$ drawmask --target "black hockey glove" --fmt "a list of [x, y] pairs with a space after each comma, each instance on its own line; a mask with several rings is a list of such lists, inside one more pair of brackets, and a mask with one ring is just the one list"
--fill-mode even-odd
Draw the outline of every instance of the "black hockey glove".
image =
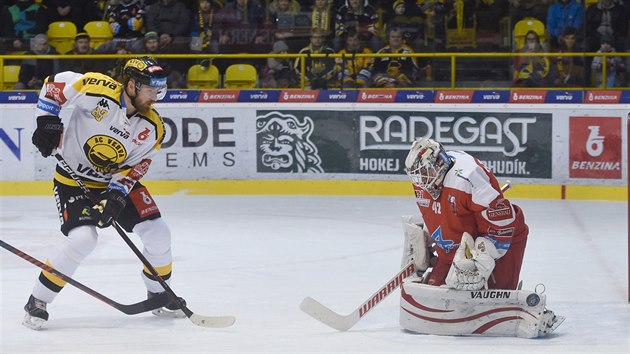
[[105, 228], [111, 225], [114, 220], [116, 220], [126, 205], [126, 196], [120, 191], [115, 189], [111, 189], [101, 193], [101, 200], [98, 205], [94, 206], [101, 214], [97, 224], [98, 227]]
[[32, 142], [39, 150], [43, 157], [47, 157], [51, 155], [53, 150], [59, 145], [60, 139], [63, 129], [63, 124], [58, 116], [39, 116], [37, 119], [37, 127], [32, 137]]

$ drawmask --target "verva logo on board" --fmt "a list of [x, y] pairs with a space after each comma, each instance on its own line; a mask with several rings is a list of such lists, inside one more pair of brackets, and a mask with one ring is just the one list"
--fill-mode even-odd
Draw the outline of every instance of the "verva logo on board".
[[570, 131], [569, 150], [569, 178], [578, 178], [621, 179], [622, 175], [621, 166], [622, 157], [621, 144], [621, 117], [570, 117], [569, 127]]

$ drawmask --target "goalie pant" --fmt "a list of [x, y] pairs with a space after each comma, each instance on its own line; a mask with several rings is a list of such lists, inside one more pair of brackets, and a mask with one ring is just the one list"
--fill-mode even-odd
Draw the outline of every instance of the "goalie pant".
[[400, 306], [400, 326], [407, 330], [423, 334], [465, 336], [471, 335], [534, 338], [546, 336], [558, 327], [564, 319], [545, 309], [546, 296], [532, 291], [516, 290], [461, 291], [442, 287], [432, 286], [415, 282], [411, 279], [407, 279], [402, 283]]

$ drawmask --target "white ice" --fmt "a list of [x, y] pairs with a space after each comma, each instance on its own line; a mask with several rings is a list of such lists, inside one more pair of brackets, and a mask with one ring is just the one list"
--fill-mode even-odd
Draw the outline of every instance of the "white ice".
[[[172, 288], [187, 300], [190, 310], [203, 315], [232, 314], [238, 319], [233, 328], [207, 329], [196, 326], [186, 319], [170, 320], [147, 314], [127, 316], [69, 285], [48, 308], [51, 316], [44, 330], [38, 332], [22, 327], [23, 308], [40, 269], [4, 249], [0, 249], [0, 353], [369, 353], [630, 353], [630, 306], [627, 302], [627, 208], [625, 202], [534, 200], [513, 200], [523, 208], [531, 231], [521, 278], [529, 291], [539, 283], [545, 284], [549, 309], [568, 318], [551, 337], [542, 339], [418, 336], [400, 330], [398, 323], [398, 291], [389, 296], [348, 332], [337, 332], [302, 313], [298, 306], [304, 297], [311, 296], [340, 313], [350, 313], [399, 270], [403, 236], [399, 216], [417, 211], [412, 197], [228, 196], [173, 196], [155, 197], [173, 233], [174, 270]], [[102, 233], [98, 246], [72, 277], [122, 304], [143, 300], [146, 293], [140, 278], [141, 264], [113, 229]], [[0, 197], [1, 239], [43, 261], [60, 245], [61, 236], [53, 197]]]

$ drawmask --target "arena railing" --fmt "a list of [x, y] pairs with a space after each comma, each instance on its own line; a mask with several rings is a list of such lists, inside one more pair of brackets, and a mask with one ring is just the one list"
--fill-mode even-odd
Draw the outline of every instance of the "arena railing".
[[[625, 58], [630, 57], [630, 52], [599, 53], [593, 52], [559, 53], [546, 52], [542, 53], [503, 53], [499, 52], [475, 53], [444, 52], [440, 53], [382, 54], [378, 53], [368, 54], [357, 54], [353, 56], [338, 54], [298, 54], [294, 53], [280, 54], [263, 53], [256, 54], [155, 54], [150, 56], [160, 59], [176, 59], [200, 61], [205, 59], [226, 61], [231, 64], [238, 64], [240, 60], [249, 60], [273, 58], [288, 58], [294, 60], [298, 58], [349, 58], [354, 57], [359, 58], [370, 57], [374, 58], [385, 57], [413, 57], [418, 59], [433, 60], [438, 59], [449, 60], [449, 79], [441, 82], [431, 81], [423, 81], [412, 87], [404, 87], [408, 89], [426, 89], [485, 90], [514, 88], [512, 85], [492, 87], [487, 85], [479, 86], [466, 86], [458, 85], [458, 63], [465, 59], [477, 59], [482, 60], [490, 58], [505, 58], [508, 71], [514, 72], [507, 60], [513, 60], [518, 57], [546, 57], [550, 58], [565, 57], [621, 57]], [[0, 67], [4, 67], [5, 63], [9, 62], [19, 66], [19, 60], [28, 59], [53, 59], [68, 60], [85, 59], [98, 60], [132, 58], [146, 54], [85, 54], [63, 55], [39, 55], [14, 54], [10, 55], [0, 55]], [[565, 87], [560, 86], [536, 87], [517, 87], [521, 89], [542, 89], [555, 90], [572, 89], [605, 90], [613, 88], [606, 81], [608, 68], [607, 60], [603, 60], [602, 71], [603, 85], [598, 87], [593, 86]], [[306, 85], [305, 73], [306, 69], [306, 61], [301, 59], [300, 76], [300, 86], [296, 89], [304, 89]], [[0, 74], [0, 88], [4, 86], [4, 77]], [[260, 89], [273, 89], [275, 88], [256, 87]], [[617, 87], [619, 90], [629, 86]], [[630, 77], [630, 66], [627, 73]], [[484, 84], [480, 80], [479, 85]]]

